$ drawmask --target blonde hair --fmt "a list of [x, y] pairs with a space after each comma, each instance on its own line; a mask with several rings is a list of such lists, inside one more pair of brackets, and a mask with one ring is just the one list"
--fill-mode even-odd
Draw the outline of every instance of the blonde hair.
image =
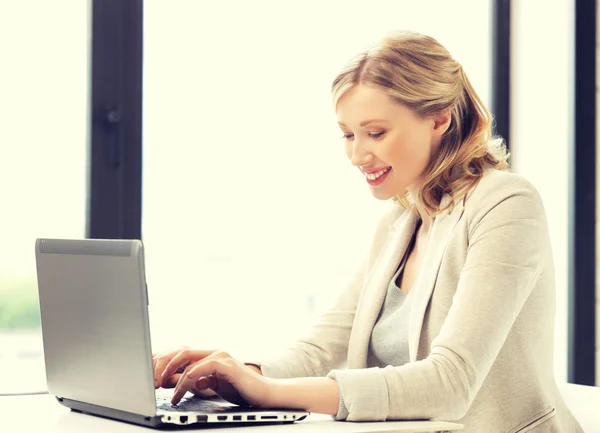
[[[424, 180], [419, 191], [419, 201], [423, 203], [426, 210], [433, 216], [449, 208], [466, 195], [482, 177], [486, 168], [508, 170], [508, 153], [501, 137], [492, 137], [491, 123], [493, 118], [473, 88], [462, 67], [436, 39], [409, 30], [390, 33], [375, 46], [353, 58], [333, 81], [332, 90], [335, 107], [343, 95], [357, 84], [364, 84], [384, 90], [396, 101], [411, 109], [423, 119], [449, 110], [451, 115], [450, 126], [443, 136], [438, 152], [425, 170]], [[408, 192], [395, 198], [398, 203], [407, 208], [414, 208], [414, 199]], [[452, 198], [444, 208], [439, 208], [441, 199], [446, 192]]]

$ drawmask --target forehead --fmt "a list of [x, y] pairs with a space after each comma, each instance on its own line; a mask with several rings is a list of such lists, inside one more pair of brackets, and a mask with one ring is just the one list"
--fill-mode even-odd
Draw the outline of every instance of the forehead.
[[380, 89], [370, 86], [359, 84], [345, 92], [340, 98], [336, 107], [336, 112], [338, 121], [347, 125], [354, 123], [358, 124], [362, 121], [374, 118], [392, 121], [406, 115], [410, 115], [410, 110], [406, 107], [393, 100], [386, 92]]

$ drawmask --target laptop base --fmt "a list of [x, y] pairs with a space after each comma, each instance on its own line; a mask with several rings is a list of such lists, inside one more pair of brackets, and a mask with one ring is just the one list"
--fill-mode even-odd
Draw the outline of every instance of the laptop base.
[[[106, 418], [152, 428], [157, 428], [163, 430], [171, 430], [175, 429], [179, 430], [188, 426], [195, 428], [205, 425], [208, 429], [220, 426], [225, 427], [238, 426], [281, 425], [290, 424], [305, 419], [307, 415], [302, 416], [290, 421], [270, 421], [266, 422], [262, 421], [252, 422], [208, 422], [208, 415], [199, 414], [195, 416], [195, 420], [188, 420], [186, 415], [186, 423], [178, 422], [162, 422], [163, 415], [157, 415], [152, 417], [148, 417], [92, 404], [77, 401], [60, 397], [55, 397], [59, 403], [75, 412]], [[172, 414], [174, 418], [178, 416], [177, 412]]]
[[164, 425], [160, 416], [148, 417], [101, 406], [91, 404], [60, 397], [56, 397], [57, 401], [64, 406], [67, 407], [76, 412], [83, 413], [126, 422], [138, 425], [155, 428]]

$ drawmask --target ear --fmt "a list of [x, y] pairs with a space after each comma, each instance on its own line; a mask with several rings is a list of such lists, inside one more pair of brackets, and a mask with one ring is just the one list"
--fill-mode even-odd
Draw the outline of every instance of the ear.
[[434, 116], [433, 117], [434, 125], [433, 123], [433, 128], [432, 132], [436, 135], [441, 137], [448, 129], [451, 123], [451, 117], [450, 110], [446, 110]]

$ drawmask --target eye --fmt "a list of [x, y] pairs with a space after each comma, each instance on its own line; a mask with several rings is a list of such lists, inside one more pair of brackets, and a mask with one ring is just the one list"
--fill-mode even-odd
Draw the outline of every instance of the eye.
[[[368, 136], [376, 140], [382, 138], [385, 133], [386, 132], [379, 132], [375, 133], [369, 133]], [[355, 135], [351, 133], [347, 133], [342, 136], [343, 139], [351, 140], [354, 136]]]

